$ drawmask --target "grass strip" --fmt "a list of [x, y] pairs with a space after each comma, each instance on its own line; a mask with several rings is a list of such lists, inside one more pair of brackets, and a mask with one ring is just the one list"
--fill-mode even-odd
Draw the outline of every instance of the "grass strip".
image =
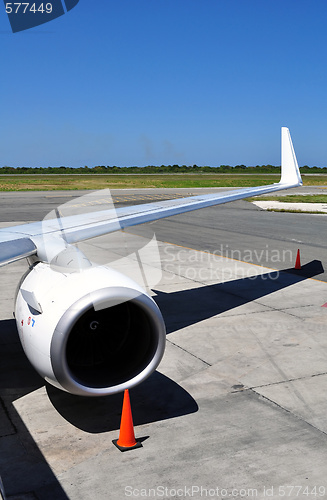
[[248, 201], [277, 201], [287, 203], [327, 203], [327, 195], [318, 194], [320, 195], [300, 195], [287, 195], [281, 196], [279, 195], [275, 196], [271, 195], [249, 198]]
[[305, 211], [298, 209], [286, 209], [268, 208], [270, 209], [265, 209], [265, 211], [271, 212], [275, 212], [294, 213], [312, 214], [316, 214], [327, 215], [326, 212], [316, 211]]
[[[91, 174], [82, 176], [78, 175], [63, 174], [39, 175], [38, 174], [26, 176], [18, 176], [12, 175], [0, 176], [0, 191], [32, 191], [65, 190], [96, 190], [108, 188], [113, 189], [170, 188], [189, 188], [187, 189], [206, 187], [210, 188], [221, 187], [231, 188], [242, 187], [251, 187], [276, 183], [276, 176], [267, 174], [250, 175], [240, 174], [242, 175], [235, 174], [219, 176], [219, 174], [208, 175], [194, 174], [176, 175], [169, 174], [143, 175], [103, 175]], [[306, 175], [304, 178], [304, 185], [308, 186], [315, 185], [327, 185], [327, 175], [317, 176]]]

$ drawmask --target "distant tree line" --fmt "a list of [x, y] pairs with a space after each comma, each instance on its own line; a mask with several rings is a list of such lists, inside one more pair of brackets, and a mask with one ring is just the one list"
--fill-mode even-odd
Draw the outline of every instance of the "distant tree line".
[[[0, 167], [0, 174], [134, 174], [132, 173], [143, 174], [192, 173], [208, 173], [212, 174], [227, 173], [280, 173], [280, 166], [264, 165], [251, 166], [239, 165], [234, 166], [222, 165], [218, 167], [202, 166], [192, 165], [194, 166], [178, 165], [149, 166], [141, 167], [136, 166], [126, 167], [109, 166], [79, 167], [67, 167], [63, 166], [57, 167], [10, 167], [8, 166]], [[300, 168], [301, 173], [306, 173], [310, 174], [315, 173], [327, 174], [327, 167], [315, 167], [304, 166]]]

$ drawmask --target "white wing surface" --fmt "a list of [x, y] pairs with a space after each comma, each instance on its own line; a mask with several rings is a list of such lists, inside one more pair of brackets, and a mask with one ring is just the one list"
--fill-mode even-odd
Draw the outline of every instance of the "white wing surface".
[[57, 219], [50, 220], [16, 226], [0, 230], [0, 266], [23, 258], [40, 253], [45, 240], [56, 241], [63, 237], [66, 243], [74, 243], [113, 232], [121, 229], [190, 211], [234, 201], [253, 196], [265, 194], [302, 185], [302, 181], [288, 128], [282, 127], [282, 146], [281, 177], [280, 182], [270, 185], [247, 188], [189, 197], [182, 199], [164, 201], [101, 211], [80, 215], [74, 215], [61, 218], [59, 225]]

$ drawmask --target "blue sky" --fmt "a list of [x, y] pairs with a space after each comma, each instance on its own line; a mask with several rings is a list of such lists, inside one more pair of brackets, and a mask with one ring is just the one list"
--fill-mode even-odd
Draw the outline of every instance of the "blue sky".
[[192, 165], [280, 164], [280, 126], [289, 126], [299, 165], [327, 166], [327, 0], [167, 0], [80, 0], [79, 4], [65, 15], [39, 27], [13, 34], [4, 8], [0, 12], [1, 75], [0, 84], [0, 165], [22, 166], [139, 165], [183, 164]]

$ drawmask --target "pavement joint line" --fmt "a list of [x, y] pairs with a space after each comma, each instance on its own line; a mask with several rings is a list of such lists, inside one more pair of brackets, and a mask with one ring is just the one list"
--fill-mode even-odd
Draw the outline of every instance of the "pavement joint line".
[[275, 310], [286, 314], [292, 317], [299, 319], [303, 319], [304, 318], [300, 318], [295, 314], [290, 313], [292, 312], [288, 312], [288, 309], [293, 309], [297, 308], [302, 309], [308, 307], [322, 307], [320, 306], [315, 306], [313, 303], [312, 305], [296, 306], [288, 308], [282, 309], [275, 309]]
[[[224, 318], [231, 318], [241, 316], [246, 316], [246, 317], [258, 314], [270, 312], [272, 311], [253, 311], [251, 312], [246, 312], [248, 313], [241, 312], [233, 314], [228, 314], [228, 316], [221, 316]], [[221, 313], [218, 313], [214, 316], [220, 316], [226, 312], [228, 311], [225, 311]], [[238, 307], [240, 307], [239, 305]]]
[[300, 305], [292, 306], [279, 309], [282, 310], [280, 311], [291, 309], [297, 308], [301, 308], [302, 310], [302, 308], [313, 307], [321, 307], [320, 305], [312, 304], [302, 304], [304, 305]]
[[[300, 309], [308, 307], [321, 307], [314, 304], [310, 304], [300, 305], [285, 307], [279, 307], [279, 308], [268, 304], [264, 304], [259, 301], [261, 299], [257, 299], [252, 301], [251, 302], [261, 306], [263, 306], [270, 310], [260, 311], [254, 311], [244, 314], [247, 315], [258, 314], [270, 312], [270, 311], [279, 312], [287, 314], [292, 317], [299, 319], [297, 315], [289, 312], [288, 311], [296, 308], [300, 308]], [[229, 293], [237, 298], [242, 298], [241, 296], [227, 292]]]
[[17, 434], [18, 431], [16, 426], [12, 420], [8, 410], [1, 396], [0, 398], [0, 404], [1, 408], [3, 411], [13, 429], [13, 432], [3, 435], [0, 437], [5, 437]]
[[249, 387], [249, 389], [253, 390], [262, 388], [267, 387], [279, 385], [292, 382], [309, 379], [322, 376], [327, 375], [327, 372], [322, 372], [324, 373], [319, 373], [307, 376], [294, 378], [277, 382], [273, 382], [268, 384], [264, 384], [262, 385]]
[[250, 388], [251, 389], [247, 389], [252, 392], [261, 398], [269, 402], [278, 408], [284, 411], [290, 415], [294, 418], [303, 422], [310, 427], [322, 434], [326, 436], [327, 436], [327, 432], [319, 428], [310, 422], [309, 422], [304, 418], [303, 418], [299, 415], [279, 404], [273, 400], [264, 395], [257, 392], [254, 389]]
[[[294, 317], [298, 319], [302, 319], [295, 315], [288, 312], [287, 311], [288, 308], [282, 309], [275, 308], [266, 304], [262, 304], [262, 303], [256, 301], [252, 301], [252, 303], [256, 303], [256, 304], [264, 307], [267, 308], [266, 310], [254, 311], [244, 313], [244, 312], [237, 313], [233, 314], [229, 314], [228, 317], [234, 317], [242, 315], [247, 316], [249, 316], [257, 314], [265, 314], [273, 311], [274, 312], [279, 312], [287, 314], [292, 317]], [[224, 312], [222, 313], [217, 313], [217, 316], [221, 314], [224, 314]], [[296, 308], [301, 308], [301, 306], [296, 306]], [[292, 309], [295, 307], [291, 307], [288, 309]], [[318, 306], [316, 307], [320, 307], [322, 306]], [[236, 306], [239, 307], [241, 306]], [[311, 306], [306, 306], [309, 307]]]
[[167, 342], [168, 342], [176, 347], [190, 355], [195, 358], [199, 360], [203, 363], [209, 367], [213, 366], [209, 363], [205, 361], [199, 357], [175, 343], [168, 339], [167, 338]]
[[[303, 320], [303, 318], [299, 318], [296, 314], [293, 314], [287, 310], [290, 309], [294, 309], [294, 307], [282, 309], [283, 308], [279, 309], [275, 308], [272, 307], [271, 309], [277, 312], [285, 313], [286, 314], [291, 317], [298, 319]], [[299, 307], [302, 308], [302, 306]], [[318, 305], [317, 307], [319, 307]]]
[[[291, 307], [279, 308], [261, 303], [255, 300], [253, 302], [259, 305], [264, 305], [270, 310], [263, 311], [259, 311], [263, 313], [271, 312], [271, 311], [284, 313], [292, 317], [299, 319], [297, 315], [291, 313], [287, 311], [290, 309], [294, 309], [294, 307]], [[295, 306], [298, 307], [302, 308], [302, 306]], [[248, 314], [254, 314], [255, 312], [251, 313]]]

